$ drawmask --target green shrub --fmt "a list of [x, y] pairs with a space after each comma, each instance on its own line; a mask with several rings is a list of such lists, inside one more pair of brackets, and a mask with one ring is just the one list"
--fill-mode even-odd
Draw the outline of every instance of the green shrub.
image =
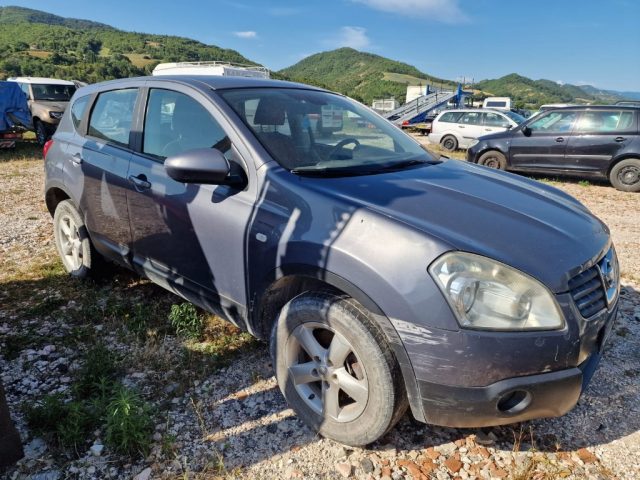
[[110, 351], [102, 344], [97, 344], [85, 354], [85, 361], [79, 372], [75, 386], [76, 393], [79, 398], [92, 398], [97, 394], [104, 395], [104, 389], [106, 385], [112, 384], [118, 373], [118, 368], [114, 354]]
[[187, 303], [183, 303], [179, 305], [176, 304], [172, 305], [169, 315], [169, 319], [176, 332], [176, 334], [190, 339], [197, 339], [201, 337], [203, 330], [203, 319], [198, 313], [194, 305]]
[[140, 453], [144, 455], [148, 454], [153, 424], [149, 406], [131, 389], [121, 386], [115, 392], [107, 408], [106, 421], [106, 443], [116, 451], [127, 454]]

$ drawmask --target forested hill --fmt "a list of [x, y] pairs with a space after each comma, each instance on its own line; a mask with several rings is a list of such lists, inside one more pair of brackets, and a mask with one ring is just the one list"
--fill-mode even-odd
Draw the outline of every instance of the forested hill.
[[435, 83], [453, 88], [453, 82], [433, 77], [420, 71], [413, 66], [377, 55], [358, 51], [351, 48], [342, 48], [332, 51], [319, 53], [308, 57], [294, 65], [277, 72], [286, 78], [293, 80], [329, 88], [369, 104], [375, 99], [394, 97], [403, 104], [405, 98], [407, 85], [423, 85]]
[[44, 12], [18, 7], [0, 7], [0, 79], [12, 76], [40, 76], [80, 80], [92, 83], [104, 80], [148, 74], [158, 62], [185, 61], [225, 61], [244, 64], [255, 64], [236, 51], [202, 43], [194, 40], [173, 36], [127, 32], [96, 22], [61, 17]]

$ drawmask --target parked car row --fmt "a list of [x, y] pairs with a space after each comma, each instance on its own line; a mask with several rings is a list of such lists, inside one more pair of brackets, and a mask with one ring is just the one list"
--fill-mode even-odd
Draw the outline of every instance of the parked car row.
[[[104, 258], [131, 268], [171, 291], [268, 341], [279, 388], [300, 419], [321, 434], [350, 445], [365, 445], [383, 436], [409, 408], [418, 421], [453, 427], [482, 427], [564, 414], [574, 406], [591, 379], [615, 321], [620, 290], [618, 263], [608, 228], [575, 199], [550, 186], [464, 162], [435, 158], [399, 129], [360, 104], [345, 97], [305, 85], [264, 79], [198, 76], [127, 79], [88, 86], [75, 93], [52, 140], [45, 145], [45, 202], [53, 218], [55, 243], [65, 269], [77, 278], [98, 272]], [[484, 110], [450, 119], [503, 129], [513, 125], [511, 116]], [[309, 125], [325, 111], [343, 111], [345, 121], [320, 138]]]
[[438, 143], [446, 150], [467, 149], [467, 160], [488, 167], [512, 171], [606, 179], [617, 189], [632, 192], [640, 192], [640, 107], [628, 102], [609, 106], [567, 106], [547, 105], [527, 120], [513, 112], [482, 109], [464, 109], [444, 111], [434, 119], [429, 140], [433, 143]]

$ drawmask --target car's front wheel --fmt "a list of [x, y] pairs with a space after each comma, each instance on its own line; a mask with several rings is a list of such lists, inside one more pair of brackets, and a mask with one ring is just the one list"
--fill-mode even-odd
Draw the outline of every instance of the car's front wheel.
[[609, 180], [614, 187], [619, 190], [629, 192], [640, 192], [640, 159], [626, 159], [617, 163], [611, 170], [609, 176]]
[[487, 167], [496, 169], [505, 170], [507, 162], [505, 155], [500, 152], [495, 150], [490, 151], [486, 152], [480, 156], [477, 163]]
[[71, 200], [64, 200], [57, 205], [54, 215], [54, 235], [56, 247], [64, 267], [69, 274], [78, 278], [83, 278], [95, 271], [100, 261], [99, 255], [94, 250], [91, 244], [84, 221], [80, 213]]
[[282, 310], [271, 334], [271, 353], [278, 383], [285, 397], [300, 419], [323, 436], [345, 444], [357, 446], [368, 444], [378, 439], [394, 426], [406, 409], [407, 403], [398, 366], [381, 330], [375, 325], [363, 307], [351, 298], [326, 292], [307, 292], [291, 300]]

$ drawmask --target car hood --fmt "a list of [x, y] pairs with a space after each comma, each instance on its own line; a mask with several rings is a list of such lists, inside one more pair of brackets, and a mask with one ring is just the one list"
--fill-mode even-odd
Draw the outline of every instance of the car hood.
[[585, 264], [595, 262], [610, 243], [609, 229], [574, 198], [550, 186], [508, 173], [455, 160], [448, 160], [439, 164], [374, 175], [337, 178], [300, 178], [307, 186], [324, 194], [338, 197], [357, 208], [367, 208], [422, 231], [447, 243], [453, 249], [471, 252], [493, 258], [535, 277], [556, 293], [567, 291], [569, 279], [580, 271]]
[[31, 103], [33, 103], [46, 108], [51, 111], [64, 111], [68, 105], [69, 102], [59, 101], [52, 101], [36, 100]]

